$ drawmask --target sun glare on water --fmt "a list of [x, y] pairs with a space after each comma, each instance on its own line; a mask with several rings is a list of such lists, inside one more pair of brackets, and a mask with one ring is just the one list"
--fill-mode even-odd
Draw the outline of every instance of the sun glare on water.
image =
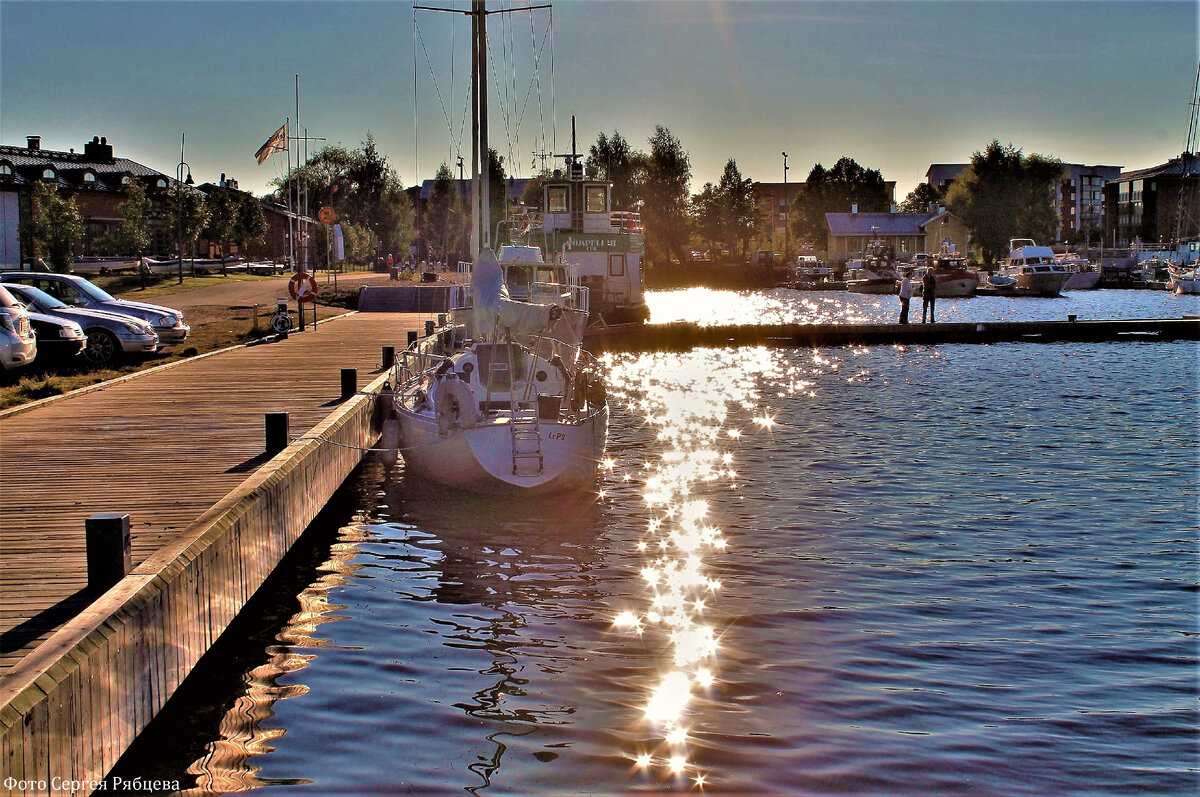
[[[704, 730], [703, 701], [715, 699], [720, 689], [718, 662], [723, 629], [713, 623], [734, 610], [721, 604], [721, 582], [714, 577], [715, 560], [737, 545], [727, 539], [714, 512], [713, 497], [738, 489], [734, 467], [738, 445], [770, 445], [778, 422], [772, 409], [763, 405], [763, 385], [767, 380], [787, 393], [803, 394], [812, 387], [768, 348], [745, 348], [738, 350], [702, 350], [685, 354], [614, 357], [608, 362], [614, 397], [650, 427], [657, 442], [658, 460], [633, 467], [650, 515], [641, 539], [631, 546], [630, 555], [636, 558], [644, 591], [639, 607], [626, 608], [611, 620], [614, 633], [636, 634], [662, 650], [660, 675], [644, 688], [642, 720], [659, 743], [654, 749], [625, 752], [639, 770], [697, 788], [714, 782], [714, 773], [704, 771], [690, 756], [689, 741]], [[618, 463], [606, 463], [613, 479], [630, 482]]]

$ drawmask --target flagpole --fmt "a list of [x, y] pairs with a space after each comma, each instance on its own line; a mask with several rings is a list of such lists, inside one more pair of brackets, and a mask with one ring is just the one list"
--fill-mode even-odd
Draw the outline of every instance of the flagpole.
[[289, 134], [285, 137], [285, 155], [288, 166], [285, 180], [287, 184], [286, 198], [288, 217], [288, 247], [289, 271], [294, 265], [294, 237], [292, 231], [292, 216], [291, 168], [290, 151], [291, 139], [290, 130], [291, 120], [289, 117], [285, 123], [285, 127]]

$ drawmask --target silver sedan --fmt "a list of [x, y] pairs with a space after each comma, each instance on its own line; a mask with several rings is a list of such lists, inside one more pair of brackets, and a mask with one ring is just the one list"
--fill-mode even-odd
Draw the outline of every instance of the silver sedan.
[[100, 366], [107, 366], [124, 355], [148, 355], [154, 353], [158, 346], [158, 338], [149, 323], [139, 318], [106, 311], [72, 307], [36, 288], [23, 284], [6, 282], [2, 285], [19, 301], [35, 312], [75, 322], [84, 330], [87, 340], [83, 355], [90, 363]]
[[183, 342], [190, 332], [190, 327], [185, 325], [182, 311], [158, 305], [115, 298], [86, 279], [75, 275], [67, 274], [23, 272], [5, 272], [0, 275], [0, 280], [6, 287], [11, 284], [26, 285], [40, 289], [70, 306], [111, 312], [134, 317], [150, 323], [162, 345], [171, 345]]

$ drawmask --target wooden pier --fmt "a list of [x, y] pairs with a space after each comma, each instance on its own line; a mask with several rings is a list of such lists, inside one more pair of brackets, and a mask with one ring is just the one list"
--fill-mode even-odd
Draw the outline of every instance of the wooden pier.
[[654, 325], [624, 325], [591, 331], [586, 344], [591, 351], [680, 351], [698, 347], [714, 347], [758, 345], [817, 347], [855, 345], [982, 344], [1008, 342], [1094, 342], [1128, 340], [1200, 340], [1200, 316], [1176, 319], [957, 323], [901, 324], [825, 324], [700, 326], [691, 322]]
[[[374, 394], [387, 379], [380, 366], [383, 345], [404, 349], [406, 337], [425, 317], [405, 314], [354, 314], [282, 340], [198, 358], [87, 391], [0, 414], [0, 440], [5, 461], [5, 492], [0, 514], [0, 783], [11, 777], [27, 786], [14, 793], [64, 793], [53, 781], [99, 781], [168, 698], [357, 463], [378, 435], [372, 423]], [[104, 512], [129, 514], [132, 531], [132, 572], [103, 594], [88, 588], [84, 530], [87, 517]], [[291, 445], [277, 454], [265, 451], [265, 413], [289, 412]], [[357, 392], [342, 399], [344, 368], [357, 368]]]

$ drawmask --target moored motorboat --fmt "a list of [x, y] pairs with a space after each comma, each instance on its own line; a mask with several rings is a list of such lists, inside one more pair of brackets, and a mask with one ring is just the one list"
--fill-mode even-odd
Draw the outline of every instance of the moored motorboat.
[[[957, 298], [974, 296], [979, 285], [979, 280], [976, 274], [968, 269], [966, 257], [950, 253], [943, 253], [929, 259], [927, 268], [933, 271], [936, 281], [936, 298]], [[914, 282], [914, 295], [923, 295], [923, 283], [919, 279]]]
[[1169, 277], [1167, 284], [1167, 290], [1178, 295], [1187, 294], [1200, 294], [1200, 275], [1195, 267], [1190, 270], [1172, 264], [1168, 267]]
[[1063, 266], [1069, 274], [1069, 278], [1063, 286], [1062, 290], [1087, 290], [1096, 288], [1100, 279], [1099, 270], [1088, 259], [1069, 253], [1055, 257], [1057, 262]]
[[1015, 279], [1018, 294], [1032, 296], [1056, 296], [1060, 294], [1070, 275], [1064, 266], [1056, 262], [1053, 252], [1050, 247], [1036, 245], [1032, 239], [1011, 239], [1009, 243], [1010, 251], [1007, 265], [1001, 270], [1001, 275]]

